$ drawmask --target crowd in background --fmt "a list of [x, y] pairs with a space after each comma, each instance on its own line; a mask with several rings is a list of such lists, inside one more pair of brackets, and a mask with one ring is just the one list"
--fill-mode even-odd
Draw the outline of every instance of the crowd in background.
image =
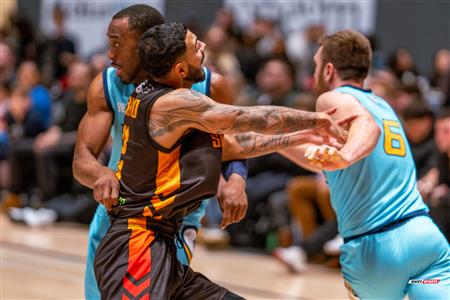
[[[106, 51], [83, 57], [77, 54], [77, 43], [66, 33], [63, 10], [56, 5], [52, 15], [57, 30], [53, 36], [45, 36], [30, 24], [25, 16], [12, 15], [8, 26], [0, 29], [0, 168], [1, 208], [12, 220], [34, 226], [63, 221], [89, 222], [97, 205], [89, 192], [72, 178], [71, 166], [78, 124], [87, 109], [86, 102], [87, 89], [94, 76], [109, 65]], [[190, 27], [207, 44], [205, 65], [226, 77], [236, 105], [279, 105], [314, 111], [313, 77], [314, 67], [313, 56], [319, 45], [319, 38], [326, 33], [322, 24], [312, 24], [304, 31], [284, 36], [274, 22], [261, 18], [255, 19], [251, 26], [244, 28], [237, 27], [230, 11], [223, 9], [217, 11], [215, 20], [210, 27], [201, 32], [193, 23]], [[389, 102], [402, 120], [416, 162], [418, 186], [436, 221], [449, 240], [450, 234], [450, 156], [450, 49], [441, 49], [435, 53], [432, 74], [424, 74], [415, 68], [414, 58], [408, 49], [401, 48], [392, 53], [385, 53], [376, 47], [375, 38], [371, 37], [373, 49], [373, 67], [365, 86]], [[223, 240], [236, 246], [273, 250], [280, 246], [299, 245], [310, 259], [323, 261], [324, 252], [333, 255], [335, 251], [327, 242], [337, 235], [336, 219], [330, 203], [328, 188], [322, 175], [303, 170], [277, 153], [250, 160], [247, 192], [249, 204], [248, 215], [241, 223], [228, 227], [228, 234], [209, 235], [212, 231], [205, 230], [201, 239], [211, 245]], [[217, 224], [217, 203], [211, 203], [205, 223], [210, 228]]]

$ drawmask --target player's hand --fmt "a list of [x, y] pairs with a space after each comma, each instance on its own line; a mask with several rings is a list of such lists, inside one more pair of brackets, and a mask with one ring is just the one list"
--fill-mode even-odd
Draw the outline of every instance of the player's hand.
[[229, 178], [227, 182], [223, 185], [217, 196], [220, 205], [222, 210], [222, 221], [220, 226], [223, 231], [228, 225], [238, 222], [244, 218], [246, 214], [248, 205], [247, 196], [245, 191], [246, 183], [244, 179], [238, 174], [232, 174]]
[[119, 182], [115, 175], [113, 171], [108, 168], [103, 167], [102, 173], [95, 183], [93, 187], [93, 191], [94, 199], [98, 202], [104, 205], [108, 211], [112, 209], [113, 206], [118, 205], [119, 188], [120, 188]]
[[304, 155], [309, 161], [311, 165], [322, 170], [328, 171], [332, 171], [346, 168], [351, 164], [342, 154], [339, 150], [334, 147], [327, 145], [323, 145], [321, 146], [311, 146], [307, 148]]
[[319, 113], [319, 120], [318, 118], [319, 123], [318, 128], [321, 128], [327, 134], [331, 137], [335, 138], [339, 143], [345, 143], [347, 139], [348, 135], [348, 128], [352, 121], [358, 117], [358, 115], [351, 115], [339, 120], [335, 121], [330, 117], [336, 112], [337, 108], [333, 108], [323, 113]]

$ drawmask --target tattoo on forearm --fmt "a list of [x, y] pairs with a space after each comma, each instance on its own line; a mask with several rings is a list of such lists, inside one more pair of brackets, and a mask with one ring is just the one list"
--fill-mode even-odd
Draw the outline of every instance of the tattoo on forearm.
[[195, 91], [185, 89], [172, 92], [172, 95], [183, 99], [182, 104], [176, 107], [161, 109], [157, 112], [152, 112], [152, 116], [149, 121], [149, 127], [150, 131], [153, 136], [160, 136], [181, 127], [196, 127], [201, 130], [208, 132], [221, 133], [238, 133], [250, 131], [267, 134], [279, 134], [303, 130], [315, 127], [319, 124], [317, 114], [288, 108], [275, 106], [241, 107], [226, 105], [220, 105], [214, 102], [206, 96]]
[[273, 152], [292, 146], [297, 142], [295, 138], [291, 135], [266, 136], [253, 133], [246, 133], [242, 134], [238, 134], [233, 137], [236, 143], [239, 145], [241, 149], [239, 153], [245, 156], [251, 157]]

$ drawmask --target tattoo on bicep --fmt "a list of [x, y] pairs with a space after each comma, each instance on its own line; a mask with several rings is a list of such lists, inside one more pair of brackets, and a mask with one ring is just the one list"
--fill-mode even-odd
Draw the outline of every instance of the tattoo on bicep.
[[204, 95], [192, 90], [182, 89], [184, 90], [174, 91], [173, 95], [185, 101], [180, 101], [180, 105], [171, 108], [161, 109], [156, 113], [152, 113], [152, 116], [149, 121], [149, 130], [153, 136], [160, 136], [172, 131], [181, 127], [194, 127], [203, 131], [220, 134], [225, 133], [240, 133], [248, 131], [270, 134], [280, 134], [290, 132], [298, 131], [315, 127], [317, 123], [316, 115], [313, 113], [282, 107], [270, 106], [242, 107], [227, 105], [223, 105], [216, 103]]
[[149, 122], [149, 129], [153, 136], [160, 136], [172, 131], [181, 127], [194, 127], [202, 131], [216, 133], [220, 134], [228, 131], [232, 124], [228, 121], [234, 119], [229, 117], [231, 115], [239, 115], [241, 108], [232, 106], [217, 106], [215, 102], [210, 99], [206, 96], [196, 91], [183, 89], [183, 90], [173, 92], [173, 95], [185, 101], [181, 101], [179, 106], [171, 108], [161, 109], [157, 112], [153, 112]]
[[235, 141], [241, 147], [240, 154], [248, 156], [254, 156], [272, 152], [280, 150], [293, 145], [295, 141], [290, 135], [266, 136], [260, 135], [253, 133], [247, 133], [243, 134], [239, 134], [234, 136]]

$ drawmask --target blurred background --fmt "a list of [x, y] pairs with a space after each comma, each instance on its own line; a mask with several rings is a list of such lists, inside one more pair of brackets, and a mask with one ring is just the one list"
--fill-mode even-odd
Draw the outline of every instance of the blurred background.
[[[420, 190], [431, 210], [433, 217], [448, 239], [450, 235], [449, 165], [450, 147], [450, 2], [445, 0], [390, 1], [386, 0], [344, 1], [271, 1], [255, 0], [247, 1], [217, 0], [185, 1], [180, 0], [124, 1], [0, 0], [0, 180], [1, 218], [9, 224], [20, 224], [23, 235], [27, 228], [47, 228], [69, 223], [89, 224], [97, 206], [89, 191], [82, 187], [72, 178], [71, 163], [78, 124], [86, 110], [86, 91], [92, 78], [108, 66], [106, 30], [112, 14], [131, 4], [145, 3], [153, 6], [163, 13], [167, 21], [182, 21], [207, 44], [205, 65], [224, 76], [228, 80], [236, 105], [280, 105], [310, 110], [314, 109], [315, 96], [312, 92], [314, 64], [312, 59], [322, 35], [346, 28], [358, 29], [371, 39], [374, 54], [372, 71], [365, 85], [390, 103], [403, 121], [414, 154]], [[220, 210], [216, 202], [211, 202], [199, 239], [200, 243], [212, 249], [228, 247], [254, 253], [273, 254], [295, 272], [302, 271], [304, 259], [297, 259], [302, 252], [309, 262], [339, 269], [337, 257], [340, 243], [334, 214], [330, 205], [328, 188], [322, 176], [303, 170], [277, 154], [251, 159], [247, 189], [249, 207], [246, 219], [224, 231], [219, 230]], [[2, 249], [6, 243], [8, 234], [2, 231]], [[106, 148], [101, 159], [107, 161], [109, 152]], [[292, 252], [282, 251], [280, 247], [288, 247]], [[87, 226], [81, 227], [87, 235]]]

